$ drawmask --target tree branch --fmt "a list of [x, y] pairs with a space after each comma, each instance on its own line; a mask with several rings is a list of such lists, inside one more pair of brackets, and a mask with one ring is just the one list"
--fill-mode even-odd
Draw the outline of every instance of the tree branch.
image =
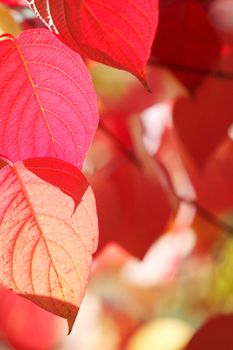
[[[164, 165], [157, 159], [153, 159], [154, 163], [155, 161], [166, 182], [166, 186], [174, 200], [185, 203], [189, 205], [194, 206], [201, 217], [214, 226], [232, 235], [233, 235], [233, 227], [227, 223], [223, 221], [210, 212], [195, 200], [189, 198], [183, 197], [177, 194], [171, 179], [168, 171]], [[114, 141], [118, 148], [129, 160], [133, 164], [139, 169], [141, 170], [141, 161], [133, 151], [129, 150], [115, 134], [100, 122], [99, 124], [99, 128]]]
[[220, 70], [211, 70], [186, 66], [183, 66], [178, 64], [166, 62], [161, 62], [154, 59], [150, 59], [149, 63], [155, 65], [155, 66], [159, 66], [167, 68], [174, 70], [178, 72], [185, 73], [191, 75], [196, 75], [205, 76], [207, 75], [215, 77], [219, 79], [229, 80], [233, 80], [233, 72], [224, 72]]

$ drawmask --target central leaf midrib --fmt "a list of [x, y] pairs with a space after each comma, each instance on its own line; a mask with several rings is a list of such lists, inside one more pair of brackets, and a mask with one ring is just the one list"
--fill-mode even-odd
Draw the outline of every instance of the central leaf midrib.
[[25, 198], [32, 216], [35, 221], [37, 229], [39, 230], [40, 235], [42, 238], [46, 248], [47, 253], [56, 274], [59, 286], [62, 293], [63, 301], [66, 302], [66, 299], [63, 291], [62, 284], [59, 277], [59, 274], [56, 268], [51, 255], [46, 241], [46, 237], [45, 237], [37, 218], [37, 217], [32, 205], [26, 189], [21, 178], [16, 166], [14, 165], [12, 165], [12, 167], [17, 179], [23, 194]]
[[31, 75], [27, 62], [23, 54], [21, 49], [16, 40], [14, 40], [14, 43], [21, 60], [27, 76], [32, 87], [33, 92], [40, 109], [41, 113], [42, 114], [47, 128], [52, 142], [55, 150], [55, 140], [52, 133], [48, 123], [48, 121], [45, 114], [45, 109], [44, 109], [37, 91], [36, 86]]

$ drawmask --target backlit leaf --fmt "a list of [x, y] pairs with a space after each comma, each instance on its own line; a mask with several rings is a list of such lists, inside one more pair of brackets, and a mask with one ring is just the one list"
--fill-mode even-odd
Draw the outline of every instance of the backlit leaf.
[[210, 21], [201, 1], [191, 0], [162, 0], [160, 3], [160, 17], [158, 29], [153, 43], [151, 55], [151, 62], [158, 63], [169, 67], [176, 76], [191, 90], [196, 88], [207, 73], [206, 71], [211, 70], [215, 64], [219, 56], [221, 47], [221, 41]]
[[[174, 122], [177, 133], [184, 146], [195, 161], [199, 166], [203, 167], [208, 160], [214, 153], [227, 136], [229, 128], [233, 122], [233, 109], [232, 105], [233, 91], [233, 82], [231, 78], [219, 79], [216, 77], [208, 77], [199, 88], [196, 92], [195, 96], [191, 96], [190, 98], [182, 98], [178, 100], [174, 107]], [[223, 58], [221, 64], [221, 71], [230, 75], [233, 71], [233, 51], [232, 53]]]
[[[46, 310], [67, 319], [70, 331], [77, 314], [85, 289], [92, 259], [92, 254], [96, 249], [98, 230], [94, 197], [86, 180], [78, 169], [60, 160], [44, 158], [28, 160], [24, 162], [18, 162], [11, 166], [7, 166], [0, 171], [0, 194], [1, 198], [0, 211], [0, 249], [1, 253], [0, 280], [2, 285], [31, 300]], [[56, 179], [61, 176], [60, 184]]]
[[[98, 132], [96, 136], [96, 141], [92, 146], [95, 152], [94, 159], [94, 164], [97, 164], [98, 158], [102, 159], [111, 149], [112, 151], [106, 164], [92, 174], [88, 175], [88, 179], [93, 189], [96, 199], [100, 233], [101, 238], [99, 243], [98, 252], [111, 242], [115, 242], [120, 245], [131, 254], [141, 259], [151, 245], [164, 231], [169, 221], [171, 213], [171, 207], [165, 192], [158, 181], [152, 181], [152, 179], [126, 157], [117, 150], [116, 145], [112, 145], [102, 132]], [[124, 136], [119, 128], [114, 130], [120, 137]], [[103, 144], [98, 150], [97, 143]]]
[[0, 114], [1, 118], [0, 127], [0, 153], [15, 161], [36, 157], [42, 157], [47, 156], [62, 159], [81, 167], [88, 148], [95, 132], [98, 121], [98, 116], [95, 93], [88, 72], [79, 55], [68, 48], [46, 29], [32, 29], [25, 32], [15, 39], [7, 35], [2, 37], [0, 44]]
[[144, 80], [144, 68], [149, 57], [151, 47], [157, 26], [158, 18], [158, 0], [110, 0], [106, 1], [102, 0], [86, 0], [82, 1], [68, 0], [28, 0], [29, 4], [36, 14], [40, 16], [52, 30], [60, 34], [65, 43], [77, 50], [83, 55], [92, 59], [117, 68], [125, 69], [137, 76], [139, 79]]

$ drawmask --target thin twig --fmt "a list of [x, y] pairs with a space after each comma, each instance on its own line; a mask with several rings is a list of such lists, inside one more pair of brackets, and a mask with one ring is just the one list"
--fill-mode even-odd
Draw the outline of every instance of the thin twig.
[[[210, 212], [195, 200], [184, 197], [177, 194], [171, 179], [168, 171], [164, 165], [158, 159], [154, 159], [160, 170], [166, 180], [166, 184], [169, 189], [171, 193], [178, 202], [182, 202], [195, 207], [200, 216], [204, 218], [208, 222], [218, 228], [232, 235], [233, 235], [233, 227], [227, 223], [223, 221]], [[133, 151], [128, 149], [117, 136], [110, 130], [100, 122], [99, 127], [102, 131], [106, 134], [117, 144], [118, 148], [129, 160], [133, 164], [139, 169], [141, 169], [141, 162]]]
[[216, 78], [220, 79], [229, 80], [233, 80], [233, 72], [224, 72], [220, 70], [211, 70], [200, 68], [193, 67], [189, 66], [183, 66], [178, 64], [167, 62], [162, 62], [152, 59], [150, 59], [150, 63], [154, 65], [163, 67], [168, 68], [174, 70], [178, 72], [185, 73], [191, 75], [210, 76], [216, 77]]

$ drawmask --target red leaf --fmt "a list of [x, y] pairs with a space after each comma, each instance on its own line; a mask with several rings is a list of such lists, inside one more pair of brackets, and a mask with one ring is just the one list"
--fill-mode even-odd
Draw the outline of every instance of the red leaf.
[[[233, 184], [232, 180], [233, 176], [233, 141], [227, 137], [221, 145], [217, 149], [211, 158], [206, 162], [205, 167], [200, 169], [191, 157], [184, 151], [184, 147], [178, 142], [174, 134], [174, 129], [169, 130], [168, 129], [157, 154], [160, 160], [168, 170], [173, 181], [171, 182], [175, 183], [175, 174], [178, 172], [182, 174], [185, 166], [185, 173], [187, 172], [195, 193], [197, 202], [209, 212], [215, 215], [231, 213], [233, 208]], [[177, 188], [179, 193], [188, 198], [193, 198], [193, 194], [184, 190], [186, 186], [182, 186], [181, 181]], [[213, 232], [205, 232], [204, 238], [208, 240], [209, 233], [212, 238], [216, 237], [215, 229], [217, 228], [210, 223], [211, 227], [206, 227], [206, 230]], [[194, 224], [197, 230], [201, 233], [203, 233], [203, 223], [199, 221]], [[231, 224], [231, 215], [223, 215], [223, 221]], [[182, 158], [182, 164], [181, 162], [180, 155]], [[203, 220], [205, 220], [205, 216], [203, 216]], [[218, 230], [217, 235], [219, 232], [219, 228], [217, 227]]]
[[88, 148], [95, 132], [98, 121], [98, 116], [95, 93], [87, 70], [78, 54], [68, 48], [46, 29], [34, 29], [23, 32], [16, 40], [7, 35], [2, 37], [3, 41], [0, 42], [0, 113], [1, 117], [0, 134], [0, 153], [14, 161], [36, 157], [48, 156], [62, 159], [81, 167]]
[[51, 349], [55, 348], [59, 338], [59, 327], [60, 323], [58, 318], [51, 314], [43, 310], [29, 301], [5, 289], [0, 289], [0, 307], [1, 311], [0, 316], [0, 326], [1, 338], [3, 338], [12, 345], [14, 349], [21, 350], [38, 350]]
[[[142, 169], [138, 167], [126, 158], [123, 154], [119, 154], [115, 149], [113, 154], [107, 164], [90, 176], [88, 178], [95, 194], [98, 214], [100, 234], [101, 239], [99, 243], [98, 252], [110, 242], [115, 242], [120, 245], [138, 258], [142, 258], [153, 242], [163, 233], [165, 229], [171, 214], [171, 208], [165, 193], [160, 184], [156, 181], [152, 181], [150, 177], [143, 173]], [[106, 149], [99, 149], [104, 153], [99, 155], [101, 160], [106, 153]], [[97, 134], [103, 143], [105, 138], [101, 139], [101, 134]], [[94, 160], [99, 158], [97, 153]], [[108, 151], [112, 146], [108, 145]], [[94, 142], [93, 148], [96, 146]]]
[[228, 350], [232, 350], [233, 338], [232, 328], [233, 326], [233, 314], [227, 315], [219, 315], [212, 318], [207, 321], [194, 335], [189, 343], [185, 349], [188, 350], [208, 350], [206, 349], [217, 350], [221, 349]]
[[[233, 141], [226, 138], [225, 142], [220, 146], [214, 156], [206, 165], [204, 171], [198, 172], [197, 169], [184, 158], [186, 168], [188, 171], [197, 195], [198, 201], [202, 206], [215, 213], [231, 212], [233, 209], [233, 180], [232, 182], [233, 174]], [[225, 221], [231, 222], [231, 216], [229, 216], [227, 221], [227, 217], [223, 217]]]
[[209, 80], [207, 80], [196, 99], [189, 98], [180, 100], [175, 107], [174, 112], [174, 119], [175, 127], [179, 137], [188, 151], [199, 166], [203, 166], [227, 135], [227, 131], [233, 120], [231, 109], [231, 101], [232, 97], [230, 92], [233, 87], [232, 83], [228, 84], [221, 82], [219, 86]]
[[[57, 187], [65, 193], [73, 198], [75, 205], [75, 209], [76, 209], [88, 187], [88, 183], [85, 180], [81, 172], [79, 172], [73, 167], [75, 166], [60, 160], [58, 163], [57, 159], [49, 158], [36, 158], [32, 159], [26, 160], [23, 163], [26, 168], [45, 181]], [[73, 173], [75, 170], [75, 176], [70, 176], [67, 182], [67, 176]], [[64, 169], [60, 169], [62, 165]]]
[[[0, 214], [0, 247], [1, 255], [0, 278], [2, 285], [31, 300], [43, 308], [68, 320], [70, 331], [77, 314], [85, 289], [92, 259], [91, 255], [96, 250], [97, 238], [97, 221], [93, 194], [85, 179], [78, 169], [62, 161], [53, 159], [32, 159], [25, 162], [18, 162], [11, 166], [7, 166], [0, 171], [0, 191], [1, 195]], [[45, 182], [42, 178], [50, 182]], [[60, 176], [60, 180], [56, 179]]]
[[158, 28], [154, 42], [152, 47], [151, 60], [168, 66], [174, 73], [188, 88], [192, 89], [196, 88], [201, 81], [206, 72], [211, 69], [218, 59], [221, 47], [221, 43], [216, 32], [212, 26], [208, 18], [208, 14], [204, 10], [203, 5], [199, 2], [195, 0], [164, 0], [160, 2], [160, 19]]
[[[232, 105], [233, 91], [233, 83], [231, 79], [220, 79], [213, 77], [208, 77], [202, 84], [194, 97], [180, 99], [176, 104], [174, 110], [174, 119], [175, 127], [179, 137], [188, 151], [199, 166], [203, 166], [209, 157], [215, 152], [217, 148], [226, 137], [228, 129], [233, 122], [233, 109]], [[233, 72], [233, 55], [228, 58], [224, 59], [222, 71]]]
[[149, 1], [139, 0], [108, 0], [107, 2], [103, 0], [87, 0], [83, 1], [67, 0], [50, 0], [48, 1], [42, 0], [27, 1], [37, 15], [41, 17], [51, 29], [60, 34], [65, 43], [77, 50], [83, 55], [92, 59], [117, 68], [125, 69], [137, 76], [140, 80], [144, 80], [144, 68], [149, 57], [151, 47], [158, 21], [158, 0]]

